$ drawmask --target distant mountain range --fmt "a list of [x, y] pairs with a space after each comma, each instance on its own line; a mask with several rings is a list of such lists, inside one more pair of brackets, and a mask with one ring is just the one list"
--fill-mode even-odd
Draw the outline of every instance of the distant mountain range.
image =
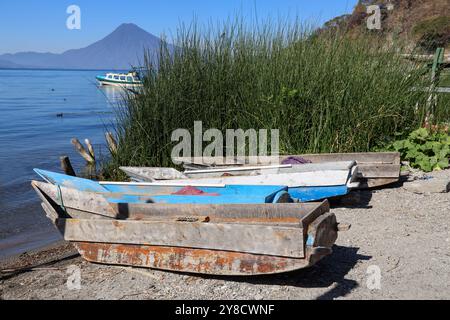
[[0, 68], [48, 68], [71, 69], [115, 69], [117, 70], [128, 69], [132, 66], [139, 66], [143, 64], [145, 49], [154, 54], [159, 50], [161, 39], [142, 29], [134, 24], [122, 24], [110, 34], [104, 38], [84, 48], [69, 50], [61, 54], [29, 52], [22, 52], [14, 54], [6, 54], [0, 55]]

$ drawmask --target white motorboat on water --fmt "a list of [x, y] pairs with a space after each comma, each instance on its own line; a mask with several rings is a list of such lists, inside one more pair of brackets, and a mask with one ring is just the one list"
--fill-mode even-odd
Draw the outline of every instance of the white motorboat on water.
[[123, 87], [128, 88], [135, 88], [142, 87], [143, 83], [137, 72], [129, 72], [127, 73], [108, 73], [103, 76], [96, 76], [96, 80], [97, 79], [101, 85], [106, 85]]

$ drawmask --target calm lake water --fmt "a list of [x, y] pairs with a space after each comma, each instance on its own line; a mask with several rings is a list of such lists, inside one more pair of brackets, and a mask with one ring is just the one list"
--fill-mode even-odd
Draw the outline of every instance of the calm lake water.
[[[95, 146], [106, 152], [104, 133], [114, 120], [114, 112], [121, 95], [120, 90], [109, 87], [101, 88], [97, 87], [95, 76], [104, 72], [98, 71], [15, 70], [0, 70], [0, 258], [46, 245], [60, 238], [56, 230], [45, 216], [37, 196], [30, 185], [32, 179], [40, 180], [32, 169], [37, 168], [60, 171], [59, 159], [60, 155], [68, 155], [76, 171], [83, 167], [84, 161], [75, 151], [70, 141], [75, 136], [81, 141], [88, 137]], [[63, 112], [63, 117], [56, 116]]]

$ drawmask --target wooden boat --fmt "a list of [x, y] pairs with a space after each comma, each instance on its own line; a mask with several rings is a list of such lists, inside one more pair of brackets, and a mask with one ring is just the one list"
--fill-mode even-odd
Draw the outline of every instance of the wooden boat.
[[36, 174], [37, 172], [44, 180], [61, 188], [71, 188], [83, 192], [83, 191], [101, 194], [111, 203], [176, 203], [180, 204], [184, 203], [195, 204], [231, 204], [264, 203], [295, 202], [289, 194], [287, 186], [272, 185], [274, 186], [255, 185], [239, 185], [180, 183], [167, 184], [149, 183], [103, 182], [100, 183], [92, 180], [80, 178], [43, 170], [35, 169]]
[[219, 205], [203, 204], [117, 203], [110, 203], [101, 193], [82, 191], [49, 183], [33, 181], [32, 185], [42, 201], [43, 209], [66, 240], [74, 244], [83, 258], [92, 262], [107, 264], [143, 267], [182, 272], [234, 276], [245, 276], [280, 273], [300, 269], [310, 266], [331, 253], [339, 230], [345, 230], [346, 226], [338, 225], [334, 214], [329, 212], [328, 202], [316, 203], [252, 204], [223, 204]]
[[216, 167], [259, 165], [273, 164], [274, 160], [278, 163], [284, 163], [285, 160], [291, 157], [298, 158], [302, 158], [314, 164], [320, 164], [341, 161], [356, 161], [358, 169], [356, 174], [360, 189], [369, 188], [374, 188], [383, 186], [398, 182], [400, 175], [401, 160], [399, 152], [370, 152], [366, 153], [339, 153], [317, 154], [289, 155], [284, 155], [274, 159], [274, 157], [248, 157], [244, 159], [232, 158], [233, 159], [225, 158], [204, 157], [194, 158], [175, 158], [174, 160], [182, 163], [185, 168], [191, 170], [195, 170]]
[[303, 186], [312, 186], [342, 184], [342, 181], [346, 181], [352, 170], [355, 170], [356, 165], [356, 161], [341, 161], [339, 162], [330, 162], [315, 164], [308, 164], [298, 165], [292, 164], [248, 166], [225, 166], [206, 168], [198, 168], [181, 172], [173, 168], [145, 167], [120, 167], [120, 169], [138, 181], [150, 181], [188, 179], [211, 178], [233, 176], [252, 176], [268, 174], [301, 174]]
[[[353, 160], [352, 161], [339, 162], [319, 164], [258, 166], [226, 167], [198, 170], [191, 170], [180, 172], [171, 168], [154, 168], [120, 167], [123, 171], [136, 180], [147, 181], [156, 181], [161, 184], [172, 183], [196, 183], [238, 185], [286, 185], [291, 196], [298, 199], [303, 202], [312, 201], [316, 201], [328, 198], [341, 196], [347, 194], [350, 189], [357, 186], [354, 181], [356, 174], [356, 164]], [[173, 180], [163, 180], [165, 179], [175, 179]]]

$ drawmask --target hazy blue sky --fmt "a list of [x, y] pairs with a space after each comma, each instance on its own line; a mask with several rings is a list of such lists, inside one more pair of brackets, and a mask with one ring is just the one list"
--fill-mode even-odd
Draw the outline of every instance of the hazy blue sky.
[[[70, 1], [62, 0], [41, 0], [37, 1], [21, 0], [0, 0], [0, 53], [14, 53], [20, 51], [60, 52], [70, 49], [83, 47], [104, 37], [122, 23], [131, 22], [156, 35], [174, 32], [181, 21], [189, 23], [195, 15], [200, 23], [206, 23], [210, 21], [224, 20], [228, 17], [238, 13], [247, 20], [254, 21], [256, 12], [259, 20], [270, 15], [272, 18], [293, 19], [298, 15], [301, 19], [316, 23], [321, 23], [341, 14], [351, 12], [357, 0], [132, 0], [128, 1], [120, 0], [74, 0]], [[81, 9], [81, 30], [67, 30], [66, 21], [69, 16], [66, 12], [67, 7], [73, 4], [78, 5]]]

